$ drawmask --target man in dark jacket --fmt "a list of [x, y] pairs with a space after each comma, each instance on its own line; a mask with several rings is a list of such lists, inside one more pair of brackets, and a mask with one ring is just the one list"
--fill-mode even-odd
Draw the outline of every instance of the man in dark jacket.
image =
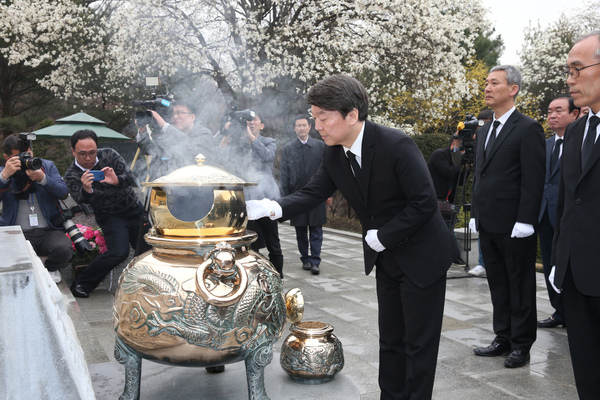
[[560, 325], [564, 325], [566, 320], [563, 306], [562, 295], [554, 291], [548, 279], [552, 268], [551, 261], [552, 244], [556, 222], [556, 215], [559, 187], [562, 146], [565, 131], [568, 125], [577, 119], [579, 114], [579, 108], [575, 106], [573, 99], [568, 94], [555, 97], [548, 106], [548, 125], [555, 135], [546, 140], [546, 170], [542, 200], [539, 216], [539, 241], [543, 265], [544, 274], [550, 302], [555, 311], [548, 318], [538, 321], [538, 328], [553, 328]]
[[[248, 182], [257, 182], [256, 186], [245, 187], [244, 191], [246, 200], [266, 198], [278, 198], [280, 193], [277, 182], [273, 176], [273, 164], [277, 148], [276, 140], [261, 134], [265, 125], [260, 115], [253, 112], [253, 119], [248, 121], [246, 126], [227, 124], [217, 154], [221, 167]], [[279, 239], [277, 222], [266, 218], [255, 221], [249, 221], [246, 228], [257, 233], [258, 238], [251, 246], [253, 250], [258, 251], [262, 248], [267, 247], [269, 260], [283, 279], [283, 273], [284, 259]]]
[[[20, 225], [25, 237], [31, 244], [38, 256], [47, 256], [45, 263], [46, 268], [55, 282], [59, 283], [62, 278], [58, 270], [68, 264], [73, 254], [72, 243], [66, 235], [62, 226], [54, 226], [51, 221], [60, 211], [59, 200], [67, 198], [67, 188], [56, 167], [52, 161], [41, 159], [41, 168], [22, 170], [22, 163], [18, 156], [21, 151], [19, 135], [14, 133], [6, 138], [3, 145], [6, 162], [5, 166], [0, 168], [0, 203], [2, 203], [2, 213], [0, 217], [0, 226]], [[33, 152], [28, 140], [26, 153], [33, 158]]]
[[150, 134], [147, 125], [140, 126], [136, 140], [143, 154], [152, 156], [150, 167], [150, 179], [154, 179], [164, 175], [178, 168], [195, 163], [195, 157], [200, 153], [204, 155], [207, 160], [211, 161], [216, 145], [211, 132], [196, 121], [196, 112], [193, 104], [183, 101], [177, 101], [173, 106], [171, 117], [171, 124], [167, 123], [156, 111], [150, 111], [157, 125], [160, 129]]
[[[71, 140], [72, 150], [75, 160], [65, 173], [65, 179], [72, 197], [78, 203], [87, 203], [93, 207], [96, 221], [102, 230], [108, 250], [94, 259], [83, 272], [78, 275], [71, 287], [71, 291], [75, 297], [89, 297], [89, 293], [94, 290], [107, 274], [129, 256], [129, 245], [135, 248], [139, 234], [145, 234], [139, 229], [144, 208], [133, 188], [138, 183], [124, 160], [115, 150], [108, 148], [97, 149], [97, 135], [92, 130], [79, 130], [73, 134]], [[106, 177], [100, 181], [94, 181], [90, 170], [102, 170]], [[145, 241], [141, 241], [139, 253], [152, 249]]]
[[[462, 160], [460, 149], [460, 140], [455, 136], [448, 147], [437, 149], [432, 153], [427, 163], [428, 168], [434, 185], [438, 202], [447, 202], [454, 205], [455, 192], [458, 182], [460, 169]], [[451, 232], [454, 232], [454, 225], [455, 219], [452, 215], [448, 215], [442, 212], [442, 215]], [[465, 261], [459, 256], [452, 263], [459, 265], [466, 265]], [[455, 242], [458, 249], [458, 245], [455, 237]]]
[[366, 275], [376, 268], [378, 303], [380, 356], [379, 379], [382, 400], [410, 399], [431, 399], [442, 323], [447, 270], [457, 254], [450, 235], [438, 210], [434, 189], [422, 154], [412, 139], [401, 131], [376, 124], [368, 120], [368, 94], [360, 82], [348, 75], [334, 75], [319, 82], [310, 89], [307, 98], [315, 118], [315, 127], [327, 145], [321, 166], [308, 185], [297, 192], [275, 201], [266, 199], [247, 202], [248, 218], [253, 219], [264, 217], [288, 219], [318, 206], [339, 189], [358, 215], [363, 229], [363, 247]]
[[[309, 133], [311, 128], [310, 119], [307, 115], [298, 115], [294, 121], [294, 128], [297, 138], [289, 142], [283, 147], [281, 157], [280, 182], [283, 196], [293, 193], [306, 185], [317, 171], [322, 161], [326, 146], [324, 142], [310, 137]], [[320, 274], [320, 255], [323, 238], [322, 225], [326, 224], [326, 203], [322, 203], [314, 209], [290, 219], [291, 225], [295, 227], [298, 246], [303, 270], [310, 270], [312, 274], [316, 275]]]
[[542, 126], [536, 121], [520, 113], [515, 107], [515, 99], [522, 84], [521, 74], [516, 67], [502, 64], [491, 69], [486, 81], [485, 91], [486, 103], [494, 112], [494, 120], [485, 124], [478, 130], [470, 226], [471, 230], [479, 232], [493, 307], [493, 328], [496, 336], [489, 346], [473, 349], [476, 355], [486, 357], [502, 356], [508, 354], [503, 365], [508, 368], [524, 367], [530, 361], [530, 350], [536, 338], [536, 288], [535, 265], [537, 242], [535, 231], [542, 197], [545, 167], [544, 135]]

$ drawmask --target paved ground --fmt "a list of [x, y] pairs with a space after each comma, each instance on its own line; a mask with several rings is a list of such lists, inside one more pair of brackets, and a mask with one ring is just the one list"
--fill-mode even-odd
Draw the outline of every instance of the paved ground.
[[[364, 276], [360, 236], [326, 229], [322, 253], [321, 275], [313, 276], [301, 269], [293, 228], [280, 224], [280, 235], [285, 258], [285, 291], [296, 286], [302, 290], [305, 300], [305, 320], [318, 320], [332, 324], [336, 335], [344, 345], [345, 367], [335, 380], [319, 387], [291, 384], [279, 367], [277, 353], [267, 372], [267, 388], [273, 400], [340, 398], [339, 392], [349, 393], [345, 399], [377, 400], [380, 396], [377, 383], [378, 361], [377, 306], [374, 276]], [[452, 266], [448, 277], [443, 329], [433, 398], [442, 400], [528, 399], [577, 399], [569, 353], [565, 328], [538, 330], [538, 337], [531, 351], [531, 364], [523, 368], [509, 369], [503, 367], [503, 358], [485, 358], [473, 356], [472, 348], [488, 344], [493, 340], [491, 306], [487, 281], [483, 278], [469, 277], [462, 268]], [[59, 286], [64, 294], [88, 362], [98, 399], [106, 398], [114, 387], [122, 388], [123, 378], [121, 367], [113, 358], [114, 333], [112, 327], [112, 295], [107, 282], [93, 292], [89, 299], [73, 299], [64, 280]], [[238, 365], [227, 367], [227, 371], [219, 377], [210, 377], [202, 370], [193, 372], [166, 371], [153, 363], [144, 362], [144, 370], [142, 398], [179, 399], [190, 398], [190, 394], [176, 385], [206, 384], [227, 391], [234, 379], [242, 379], [243, 372]], [[538, 318], [546, 318], [551, 311], [542, 274], [537, 273]], [[287, 327], [275, 347], [276, 353], [289, 332]], [[246, 398], [244, 390], [227, 400]], [[222, 397], [205, 394], [212, 400]], [[195, 375], [205, 377], [194, 382]]]

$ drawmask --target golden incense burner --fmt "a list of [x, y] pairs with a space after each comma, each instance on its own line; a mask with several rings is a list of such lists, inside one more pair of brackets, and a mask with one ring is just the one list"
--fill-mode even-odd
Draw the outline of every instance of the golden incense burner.
[[133, 259], [120, 277], [113, 308], [116, 335], [115, 358], [126, 366], [126, 385], [121, 399], [139, 399], [141, 367], [142, 358], [169, 364], [210, 367], [245, 360], [249, 399], [268, 399], [264, 386], [264, 367], [272, 361], [273, 343], [280, 337], [286, 318], [286, 305], [282, 292], [282, 282], [277, 272], [268, 260], [249, 248], [258, 235], [246, 230], [246, 211], [243, 187], [252, 185], [216, 167], [203, 165], [203, 157], [197, 157], [198, 164], [184, 167], [143, 186], [151, 187], [149, 213], [153, 227], [144, 238], [154, 249]]

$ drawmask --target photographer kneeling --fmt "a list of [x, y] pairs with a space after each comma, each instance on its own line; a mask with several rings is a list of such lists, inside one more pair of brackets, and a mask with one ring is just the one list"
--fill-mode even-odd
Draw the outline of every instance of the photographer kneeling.
[[34, 158], [30, 141], [27, 134], [14, 134], [7, 137], [3, 143], [4, 155], [6, 162], [4, 167], [0, 167], [0, 201], [2, 205], [2, 213], [0, 217], [0, 226], [19, 225], [38, 256], [47, 256], [45, 266], [56, 283], [61, 282], [61, 276], [59, 270], [68, 264], [73, 254], [73, 249], [71, 241], [66, 235], [62, 226], [56, 226], [51, 223], [52, 219], [60, 212], [59, 200], [65, 199], [68, 193], [66, 185], [53, 162], [45, 159]]
[[[71, 140], [72, 150], [75, 160], [64, 175], [71, 196], [78, 204], [87, 203], [93, 207], [96, 221], [102, 230], [106, 241], [107, 251], [94, 259], [76, 278], [71, 287], [71, 291], [75, 297], [89, 297], [89, 293], [94, 290], [107, 274], [129, 256], [129, 245], [135, 248], [139, 234], [145, 235], [146, 231], [139, 231], [144, 208], [133, 188], [137, 183], [134, 176], [127, 166], [125, 161], [115, 150], [108, 148], [97, 149], [97, 135], [91, 130], [79, 130], [73, 134]], [[101, 170], [104, 174], [104, 179], [97, 181], [90, 170]], [[152, 248], [142, 239], [140, 253]]]

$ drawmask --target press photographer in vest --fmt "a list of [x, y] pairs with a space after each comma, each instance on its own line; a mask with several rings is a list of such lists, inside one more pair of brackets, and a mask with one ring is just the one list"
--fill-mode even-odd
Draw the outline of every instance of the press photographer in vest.
[[59, 200], [67, 198], [68, 190], [54, 163], [51, 161], [34, 157], [31, 142], [35, 138], [35, 134], [14, 134], [7, 137], [3, 144], [4, 156], [6, 160], [4, 167], [0, 167], [0, 200], [2, 211], [0, 218], [0, 226], [19, 225], [38, 256], [46, 256], [45, 266], [56, 283], [60, 282], [61, 278], [59, 269], [67, 265], [71, 259], [73, 252], [71, 240], [66, 236], [63, 227], [59, 225], [53, 225], [51, 221], [60, 211]]

